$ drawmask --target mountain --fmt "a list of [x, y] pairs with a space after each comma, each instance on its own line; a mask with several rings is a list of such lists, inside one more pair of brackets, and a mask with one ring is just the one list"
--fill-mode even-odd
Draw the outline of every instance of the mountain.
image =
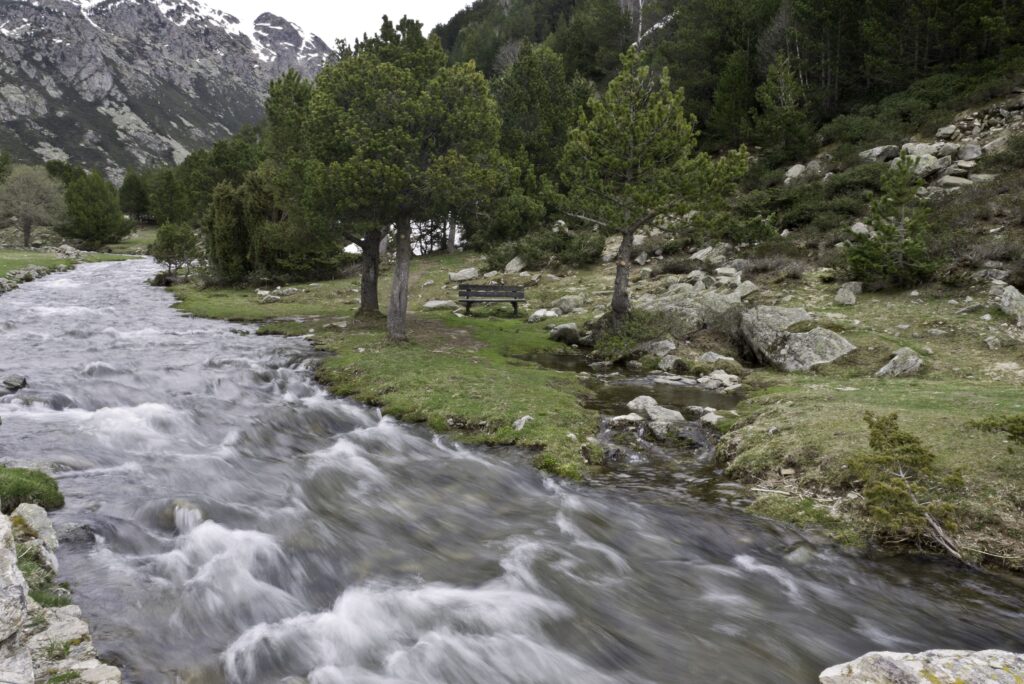
[[115, 179], [127, 168], [181, 161], [188, 153], [260, 120], [266, 88], [271, 80], [291, 68], [311, 77], [331, 58], [332, 51], [324, 41], [276, 15], [264, 13], [248, 28], [236, 18], [195, 0], [0, 0], [0, 147], [23, 161], [62, 159], [101, 169]]

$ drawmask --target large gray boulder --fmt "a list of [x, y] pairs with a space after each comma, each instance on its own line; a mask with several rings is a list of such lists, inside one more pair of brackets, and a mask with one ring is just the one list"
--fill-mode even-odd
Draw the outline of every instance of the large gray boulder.
[[526, 269], [526, 262], [521, 257], [517, 256], [510, 261], [505, 267], [505, 274], [517, 274]]
[[22, 574], [18, 568], [12, 526], [7, 516], [0, 515], [0, 642], [6, 641], [20, 630], [27, 617], [28, 603], [28, 587]]
[[897, 350], [890, 361], [876, 373], [876, 377], [900, 377], [914, 375], [918, 374], [923, 367], [924, 362], [922, 358], [912, 349], [905, 347]]
[[812, 320], [810, 314], [805, 309], [768, 306], [760, 306], [742, 314], [740, 328], [741, 336], [753, 354], [762, 362], [785, 372], [801, 372], [834, 362], [856, 350], [855, 346], [835, 332], [819, 327], [806, 332], [789, 332], [794, 325]]
[[821, 684], [1017, 684], [1024, 680], [1024, 656], [1007, 652], [993, 650], [977, 652], [948, 650], [935, 650], [917, 654], [886, 652], [872, 652], [851, 662], [829, 668], [820, 675]]
[[1018, 326], [1024, 327], [1024, 295], [1014, 285], [1005, 287], [999, 300], [1000, 307], [1006, 314], [1015, 319]]

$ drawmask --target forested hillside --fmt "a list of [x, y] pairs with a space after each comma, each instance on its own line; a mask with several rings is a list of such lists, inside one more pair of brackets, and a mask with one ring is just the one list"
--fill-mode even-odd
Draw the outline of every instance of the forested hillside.
[[[647, 51], [653, 67], [667, 66], [675, 83], [685, 88], [690, 108], [708, 129], [707, 141], [718, 145], [757, 140], [749, 112], [759, 106], [756, 91], [767, 75], [769, 67], [781, 54], [794, 70], [810, 121], [819, 125], [841, 114], [855, 114], [855, 120], [842, 122], [830, 136], [854, 133], [865, 139], [877, 137], [887, 125], [860, 120], [882, 114], [901, 125], [920, 123], [936, 105], [955, 107], [991, 85], [994, 75], [1011, 71], [1008, 62], [1019, 62], [1020, 52], [1006, 50], [1024, 40], [1024, 4], [1002, 0], [951, 3], [928, 0], [888, 1], [734, 0], [478, 0], [436, 30], [453, 61], [473, 60], [492, 78], [509, 68], [525, 45], [543, 43], [563, 56], [567, 68], [601, 84], [618, 69], [618, 54], [636, 42]], [[944, 75], [893, 101], [879, 104], [888, 95], [903, 91], [918, 80], [938, 74]]]

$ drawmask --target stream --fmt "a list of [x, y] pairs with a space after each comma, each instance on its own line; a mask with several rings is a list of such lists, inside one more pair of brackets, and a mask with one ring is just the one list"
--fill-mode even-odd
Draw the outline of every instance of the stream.
[[0, 462], [55, 471], [68, 504], [52, 516], [62, 536], [60, 579], [69, 582], [103, 656], [124, 668], [129, 682], [483, 683], [812, 683], [822, 669], [872, 650], [918, 651], [935, 648], [1024, 650], [1024, 580], [939, 563], [862, 559], [684, 488], [630, 487], [626, 478], [579, 485], [554, 480], [528, 466], [528, 457], [515, 451], [468, 448], [321, 391], [310, 372], [312, 352], [306, 340], [251, 335], [252, 327], [188, 317], [172, 309], [173, 296], [143, 282], [157, 270], [151, 261], [88, 264], [23, 286], [0, 298], [0, 373], [26, 375], [30, 388], [0, 400]]

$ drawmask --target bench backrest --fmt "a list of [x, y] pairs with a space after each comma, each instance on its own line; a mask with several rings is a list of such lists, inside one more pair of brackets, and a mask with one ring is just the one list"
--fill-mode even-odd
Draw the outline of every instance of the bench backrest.
[[497, 285], [483, 285], [459, 284], [459, 297], [462, 299], [485, 299], [491, 297], [506, 299], [514, 299], [525, 300], [525, 287]]

